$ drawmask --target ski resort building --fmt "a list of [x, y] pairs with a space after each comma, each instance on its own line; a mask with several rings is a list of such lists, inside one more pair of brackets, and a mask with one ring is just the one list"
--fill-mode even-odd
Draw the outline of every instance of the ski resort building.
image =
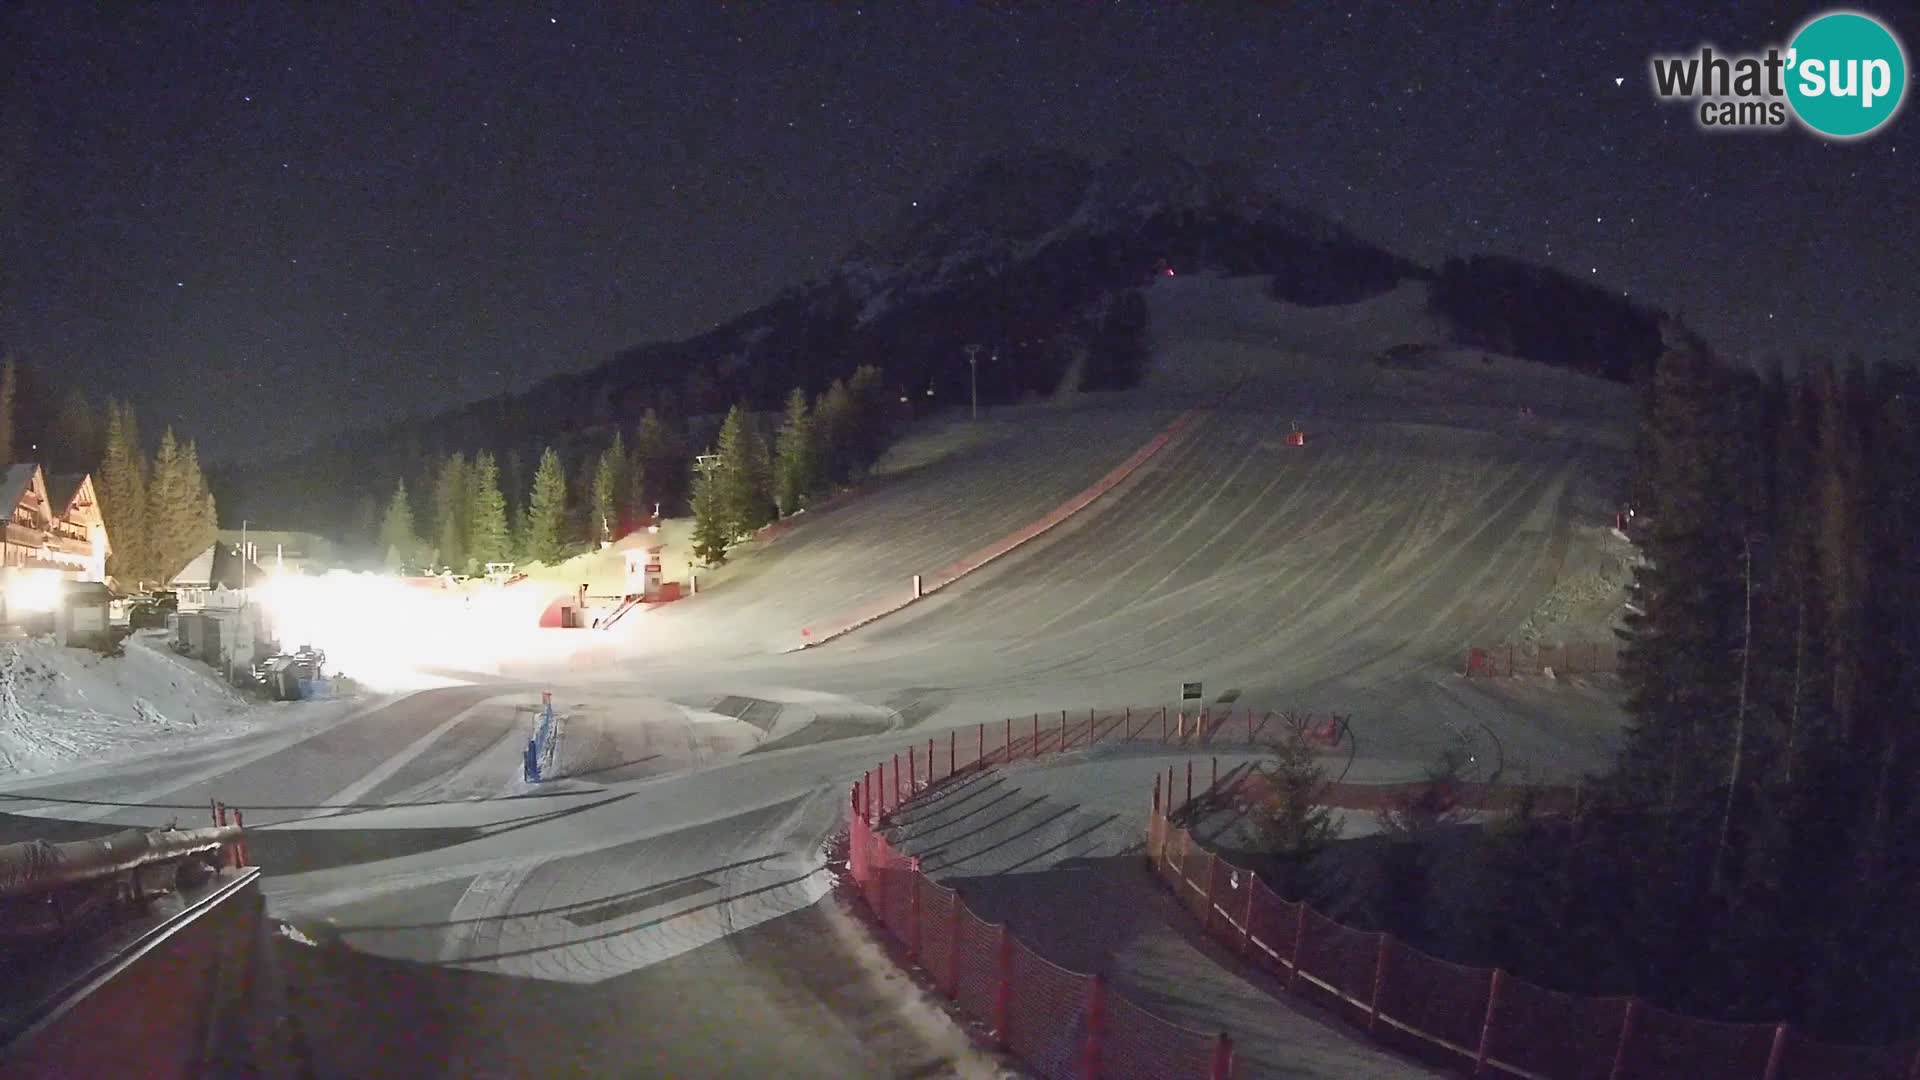
[[0, 501], [10, 509], [3, 538], [0, 542], [0, 571], [11, 577], [19, 571], [51, 571], [70, 580], [104, 581], [107, 556], [111, 550], [91, 477], [85, 474], [47, 477], [38, 464], [26, 463], [9, 466], [0, 480]]

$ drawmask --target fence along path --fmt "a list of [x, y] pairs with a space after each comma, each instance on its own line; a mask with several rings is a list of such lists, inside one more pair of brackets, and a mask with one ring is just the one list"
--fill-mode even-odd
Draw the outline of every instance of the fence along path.
[[[1920, 1046], [1842, 1046], [1806, 1038], [1783, 1024], [1728, 1024], [1681, 1016], [1631, 997], [1596, 998], [1555, 992], [1495, 970], [1449, 964], [1383, 934], [1343, 927], [1303, 904], [1285, 902], [1252, 873], [1207, 850], [1170, 820], [1194, 789], [1178, 794], [1176, 769], [1154, 802], [1147, 840], [1150, 866], [1210, 935], [1384, 1043], [1469, 1075], [1581, 1080], [1652, 1080], [1676, 1076], [1749, 1080], [1920, 1080]], [[1260, 745], [1291, 736], [1295, 729], [1273, 712], [1221, 710], [1185, 715], [1154, 708], [1036, 714], [978, 726], [969, 741], [958, 729], [878, 765], [853, 785], [849, 861], [863, 898], [942, 990], [1003, 1045], [1046, 1076], [1239, 1076], [1231, 1037], [1183, 1028], [1109, 992], [1102, 979], [1056, 968], [966, 908], [956, 893], [935, 883], [876, 831], [884, 818], [947, 782], [1013, 761], [1119, 741], [1196, 746]], [[1333, 805], [1374, 808], [1389, 785], [1333, 786]], [[1342, 718], [1306, 718], [1301, 734], [1338, 743]], [[1016, 1013], [1012, 988], [1029, 974], [1038, 985], [1018, 998], [1029, 1010]], [[1049, 1035], [1036, 1030], [1045, 1022], [1070, 1025]], [[1153, 1039], [1132, 1040], [1132, 1032], [1154, 1032]]]
[[1331, 921], [1303, 903], [1284, 901], [1255, 875], [1206, 849], [1173, 821], [1181, 804], [1170, 779], [1164, 793], [1156, 780], [1147, 854], [1154, 870], [1207, 932], [1258, 966], [1286, 977], [1289, 989], [1324, 1003], [1370, 1035], [1433, 1062], [1480, 1076], [1581, 1080], [1662, 1080], [1674, 1077], [1741, 1080], [1920, 1080], [1920, 1049], [1912, 1046], [1860, 1047], [1822, 1043], [1797, 1034], [1786, 1024], [1730, 1024], [1681, 1016], [1635, 998], [1579, 996], [1552, 991], [1494, 969], [1459, 966], [1427, 955], [1383, 933], [1358, 931]]
[[[895, 848], [878, 830], [888, 818], [947, 796], [949, 780], [973, 778], [1000, 764], [1117, 742], [1245, 748], [1292, 737], [1294, 729], [1280, 714], [1229, 708], [1184, 714], [1158, 708], [1070, 710], [1012, 718], [968, 732], [955, 729], [881, 763], [863, 775], [850, 794], [849, 868], [864, 900], [908, 956], [961, 1011], [993, 1034], [994, 1042], [1044, 1077], [1220, 1077], [1252, 1075], [1248, 1062], [1218, 1021], [1196, 1029], [1146, 1008], [1095, 975], [1065, 969], [968, 907], [958, 894], [922, 873], [917, 859]], [[1351, 1047], [1315, 1021], [1303, 1019], [1300, 1033], [1323, 1045], [1288, 1044], [1263, 1022], [1258, 1042], [1266, 1057], [1304, 1066], [1317, 1055], [1325, 1066], [1295, 1075], [1350, 1076]], [[1219, 982], [1245, 990], [1242, 1017], [1276, 1007], [1272, 998], [1208, 961]], [[1308, 736], [1330, 744], [1339, 740], [1341, 727], [1336, 717], [1295, 717]]]

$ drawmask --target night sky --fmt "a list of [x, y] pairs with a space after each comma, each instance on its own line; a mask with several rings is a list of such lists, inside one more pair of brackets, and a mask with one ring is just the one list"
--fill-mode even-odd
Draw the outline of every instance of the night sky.
[[[0, 10], [0, 340], [51, 382], [76, 380], [135, 400], [148, 428], [174, 422], [218, 458], [287, 451], [326, 429], [470, 400], [601, 361], [624, 346], [701, 331], [829, 268], [836, 257], [988, 152], [1041, 143], [1099, 155], [1139, 141], [1253, 163], [1278, 191], [1416, 259], [1491, 251], [1539, 260], [1682, 312], [1725, 351], [1753, 356], [1820, 348], [1877, 357], [1920, 357], [1920, 182], [1914, 106], [1871, 139], [1841, 145], [1800, 132], [1711, 136], [1698, 131], [1685, 107], [1657, 103], [1648, 86], [1647, 57], [1712, 43], [1738, 52], [1783, 41], [1816, 7], [1758, 5], [1737, 15], [1636, 4], [1290, 5], [626, 4], [615, 13], [572, 5], [382, 5], [77, 5], [58, 2]], [[1920, 20], [1868, 4], [1886, 20], [1920, 59]]]

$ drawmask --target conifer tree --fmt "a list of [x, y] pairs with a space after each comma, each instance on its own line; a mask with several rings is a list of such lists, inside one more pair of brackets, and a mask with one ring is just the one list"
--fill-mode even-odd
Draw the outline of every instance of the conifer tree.
[[159, 581], [170, 580], [193, 555], [186, 550], [195, 527], [197, 494], [187, 473], [179, 442], [170, 427], [164, 430], [153, 465], [147, 489], [146, 542], [149, 557], [148, 572]]
[[53, 436], [55, 444], [49, 457], [58, 462], [61, 471], [94, 473], [99, 468], [104, 452], [102, 427], [84, 391], [77, 385], [66, 391], [54, 423]]
[[610, 444], [599, 456], [593, 473], [590, 496], [591, 519], [589, 523], [591, 538], [598, 543], [610, 542], [617, 538], [623, 513], [627, 506], [627, 452], [621, 435], [616, 431]]
[[434, 530], [440, 563], [450, 568], [465, 568], [468, 561], [468, 545], [472, 514], [472, 485], [465, 456], [454, 451], [442, 464], [437, 476], [434, 491]]
[[558, 563], [564, 555], [567, 493], [565, 476], [557, 453], [549, 447], [544, 449], [535, 473], [526, 517], [524, 549], [528, 559], [550, 565]]
[[773, 516], [769, 466], [763, 442], [749, 415], [737, 405], [729, 411], [720, 431], [717, 450], [717, 463], [713, 469], [722, 518], [734, 537], [746, 535], [770, 522]]
[[889, 418], [888, 395], [880, 369], [864, 364], [856, 370], [847, 387], [852, 404], [852, 418], [847, 437], [854, 472], [863, 472], [877, 462], [891, 439], [891, 424]]
[[1622, 779], [1652, 787], [1656, 804], [1671, 812], [1685, 795], [1720, 774], [1718, 752], [1735, 711], [1737, 659], [1740, 640], [1742, 523], [1736, 503], [1740, 481], [1735, 435], [1721, 404], [1726, 390], [1704, 345], [1688, 333], [1670, 327], [1667, 348], [1657, 364], [1652, 415], [1648, 419], [1652, 458], [1660, 474], [1645, 562], [1636, 573], [1633, 589], [1641, 615], [1629, 617], [1628, 641], [1622, 660], [1633, 718]]
[[692, 543], [693, 553], [707, 566], [722, 565], [726, 560], [726, 550], [734, 535], [718, 477], [718, 462], [710, 462], [697, 470], [693, 480], [692, 511], [695, 519]]
[[218, 538], [217, 505], [199, 461], [196, 441], [188, 440], [181, 452], [181, 471], [187, 495], [185, 516], [183, 565], [215, 543]]
[[857, 419], [854, 401], [845, 383], [837, 379], [817, 399], [814, 410], [815, 450], [816, 467], [822, 486], [841, 483], [851, 478], [854, 472], [854, 436]]
[[504, 562], [509, 560], [511, 545], [506, 501], [501, 489], [498, 467], [491, 452], [482, 451], [477, 454], [469, 471], [471, 523], [466, 545], [470, 570], [481, 570], [488, 562]]
[[102, 512], [112, 549], [109, 559], [109, 572], [125, 586], [134, 586], [147, 577], [145, 551], [147, 505], [146, 464], [139, 438], [137, 419], [131, 406], [110, 400], [109, 405], [106, 445], [101, 464], [98, 490]]
[[381, 530], [381, 542], [386, 554], [386, 564], [389, 570], [397, 572], [412, 568], [417, 557], [420, 545], [414, 522], [414, 515], [403, 478], [398, 483], [388, 506]]
[[815, 436], [807, 396], [803, 390], [796, 388], [788, 396], [784, 420], [776, 439], [775, 494], [781, 514], [789, 515], [800, 509], [815, 486]]
[[659, 502], [667, 512], [678, 505], [678, 500], [686, 490], [686, 462], [679, 442], [653, 409], [647, 409], [639, 423], [633, 443], [629, 485], [636, 510], [651, 512], [651, 502]]

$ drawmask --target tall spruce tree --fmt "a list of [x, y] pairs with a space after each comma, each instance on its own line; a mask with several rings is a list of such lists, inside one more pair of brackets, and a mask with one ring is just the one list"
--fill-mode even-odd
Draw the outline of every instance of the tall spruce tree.
[[185, 559], [189, 560], [215, 543], [218, 538], [218, 524], [217, 505], [199, 461], [196, 442], [188, 439], [181, 452], [181, 472], [188, 495], [183, 531]]
[[447, 568], [462, 569], [467, 567], [472, 514], [472, 487], [467, 460], [463, 454], [454, 451], [442, 464], [436, 477], [434, 492], [434, 533], [440, 561]]
[[550, 565], [558, 563], [565, 554], [567, 488], [563, 468], [558, 455], [550, 446], [543, 451], [535, 473], [526, 516], [524, 549], [528, 559]]
[[509, 561], [512, 547], [506, 500], [501, 488], [498, 468], [493, 453], [482, 451], [477, 454], [469, 471], [471, 522], [467, 542], [470, 571], [483, 570], [486, 563]]
[[1629, 618], [1623, 665], [1632, 717], [1623, 779], [1650, 787], [1658, 806], [1674, 811], [1687, 794], [1715, 781], [1736, 705], [1745, 522], [1739, 509], [1739, 447], [1722, 399], [1728, 390], [1704, 344], [1683, 329], [1668, 328], [1668, 347], [1658, 361], [1652, 414], [1646, 418], [1651, 457], [1658, 474], [1646, 560], [1636, 573], [1633, 589], [1641, 614]]
[[197, 494], [187, 473], [180, 443], [170, 427], [164, 430], [153, 464], [147, 489], [146, 541], [149, 559], [148, 572], [158, 580], [170, 580], [193, 556], [187, 549], [191, 541], [198, 509], [195, 505]]
[[404, 479], [397, 482], [395, 491], [388, 504], [381, 531], [381, 544], [385, 552], [386, 565], [390, 571], [401, 572], [416, 568], [420, 545], [414, 522], [414, 515]]
[[857, 411], [855, 403], [845, 383], [836, 379], [817, 399], [814, 410], [815, 448], [816, 467], [823, 486], [842, 483], [850, 479], [855, 471]]
[[57, 463], [59, 470], [69, 472], [93, 472], [100, 466], [104, 451], [102, 426], [82, 388], [74, 385], [65, 392], [53, 426], [53, 446], [48, 456]]
[[610, 444], [598, 457], [592, 478], [590, 493], [590, 536], [597, 543], [611, 542], [619, 535], [628, 486], [626, 478], [627, 452], [621, 435], [616, 431]]
[[863, 472], [877, 462], [892, 438], [891, 413], [888, 394], [880, 368], [864, 365], [856, 369], [846, 388], [852, 403], [853, 418], [847, 436], [854, 471]]
[[109, 401], [107, 432], [98, 488], [102, 512], [112, 550], [109, 560], [109, 572], [124, 586], [136, 586], [149, 577], [146, 554], [147, 466], [139, 435], [137, 419], [131, 405]]
[[752, 418], [737, 405], [730, 409], [719, 433], [716, 465], [713, 469], [722, 517], [734, 537], [744, 536], [765, 525], [774, 518], [769, 469], [764, 443]]
[[694, 521], [692, 548], [694, 555], [708, 566], [722, 565], [726, 560], [726, 552], [734, 534], [718, 474], [720, 470], [717, 461], [709, 461], [696, 469], [693, 481], [692, 510]]
[[776, 438], [775, 495], [781, 514], [789, 515], [801, 508], [816, 485], [815, 442], [812, 418], [806, 393], [801, 388], [795, 388], [788, 397], [782, 426]]
[[653, 409], [648, 409], [643, 415], [636, 431], [631, 453], [630, 481], [635, 509], [650, 514], [653, 502], [661, 503], [663, 512], [674, 512], [687, 489], [687, 462], [680, 442]]

